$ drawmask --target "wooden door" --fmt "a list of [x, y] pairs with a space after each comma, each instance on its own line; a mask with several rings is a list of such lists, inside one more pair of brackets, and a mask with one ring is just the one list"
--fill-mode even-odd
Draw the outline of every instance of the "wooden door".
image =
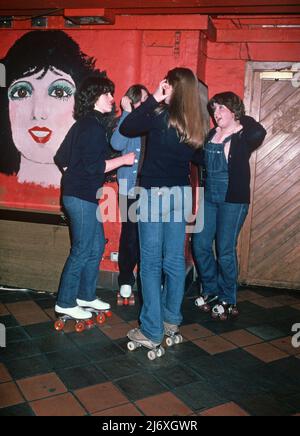
[[249, 284], [262, 285], [295, 289], [300, 289], [300, 87], [290, 80], [262, 80], [260, 71], [255, 71], [252, 76], [252, 89], [250, 97], [250, 104], [253, 114], [259, 119], [268, 132], [265, 142], [252, 158], [252, 206], [241, 237], [241, 282]]

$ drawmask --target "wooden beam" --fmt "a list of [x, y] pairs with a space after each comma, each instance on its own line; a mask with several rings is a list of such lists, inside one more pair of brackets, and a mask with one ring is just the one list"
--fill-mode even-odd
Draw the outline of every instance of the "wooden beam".
[[265, 29], [258, 28], [254, 29], [235, 29], [237, 30], [229, 29], [223, 30], [221, 29], [217, 29], [217, 36], [216, 41], [223, 43], [240, 43], [245, 42], [252, 43], [269, 43], [274, 42], [281, 43], [285, 42], [290, 43], [295, 43], [300, 42], [300, 29], [287, 28], [283, 28]]
[[47, 0], [25, 0], [1, 0], [0, 11], [0, 15], [27, 15], [26, 11], [46, 11], [52, 9], [85, 9], [83, 8], [92, 9], [98, 8], [113, 9], [122, 14], [172, 14], [174, 10], [178, 13], [228, 14], [232, 15], [237, 14], [283, 14], [300, 13], [300, 7], [299, 0], [175, 0], [135, 0]]

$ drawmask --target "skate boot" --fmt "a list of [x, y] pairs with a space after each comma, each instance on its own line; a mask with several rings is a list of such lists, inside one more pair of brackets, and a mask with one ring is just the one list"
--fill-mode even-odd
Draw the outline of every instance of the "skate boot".
[[94, 322], [92, 319], [92, 314], [88, 311], [78, 306], [71, 308], [63, 308], [57, 305], [55, 307], [55, 312], [58, 319], [54, 324], [55, 330], [59, 331], [63, 330], [67, 321], [71, 320], [75, 321], [75, 331], [79, 333], [84, 331], [86, 328], [89, 329], [94, 326]]
[[169, 348], [170, 347], [177, 345], [183, 342], [183, 338], [179, 332], [179, 327], [176, 325], [164, 322], [164, 328], [166, 337], [167, 335], [166, 344]]
[[206, 313], [210, 312], [215, 303], [218, 301], [218, 296], [213, 295], [209, 295], [205, 296], [204, 295], [200, 295], [195, 301], [195, 305], [202, 311]]
[[95, 313], [96, 317], [96, 322], [99, 324], [104, 324], [107, 318], [112, 316], [111, 308], [110, 304], [106, 303], [99, 299], [96, 299], [92, 301], [88, 301], [77, 299], [77, 302], [78, 306], [85, 309], [91, 313]]
[[215, 305], [212, 310], [212, 318], [215, 319], [219, 319], [222, 321], [227, 321], [230, 317], [235, 318], [239, 316], [239, 312], [237, 306], [235, 305], [229, 304], [225, 302], [222, 302], [222, 303]]
[[118, 292], [117, 297], [117, 305], [120, 306], [134, 306], [135, 304], [135, 298], [134, 294], [132, 290], [132, 286], [128, 285], [122, 285], [120, 289], [120, 292]]
[[128, 350], [130, 351], [134, 351], [139, 348], [142, 347], [146, 348], [150, 350], [147, 354], [148, 359], [152, 361], [163, 356], [165, 352], [164, 348], [162, 347], [160, 343], [156, 343], [144, 336], [140, 329], [134, 329], [130, 331], [129, 332], [127, 336], [130, 340], [130, 341], [127, 345]]

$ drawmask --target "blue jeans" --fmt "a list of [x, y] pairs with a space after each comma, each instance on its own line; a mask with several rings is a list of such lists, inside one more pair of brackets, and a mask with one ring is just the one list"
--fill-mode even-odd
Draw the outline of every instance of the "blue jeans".
[[168, 188], [164, 193], [156, 187], [151, 198], [151, 190], [147, 190], [149, 198], [141, 199], [141, 219], [139, 223], [139, 230], [141, 261], [140, 271], [142, 285], [143, 305], [140, 318], [142, 332], [146, 337], [155, 342], [161, 342], [164, 336], [164, 322], [180, 325], [182, 321], [181, 307], [184, 295], [186, 270], [184, 248], [185, 250], [185, 237], [186, 221], [185, 217], [192, 209], [189, 199], [185, 196], [183, 187], [175, 187], [177, 194], [168, 198]]
[[[203, 289], [203, 295], [217, 295], [220, 301], [235, 305], [237, 300], [238, 276], [239, 272], [237, 256], [237, 247], [238, 237], [248, 213], [249, 204], [238, 204], [222, 202], [215, 203], [205, 200], [204, 221], [204, 228], [202, 232], [194, 235], [193, 242], [193, 247], [195, 259], [197, 265], [200, 273]], [[213, 249], [213, 244], [216, 240], [216, 259]]]
[[61, 278], [58, 294], [57, 304], [63, 308], [72, 308], [77, 306], [76, 298], [88, 301], [93, 301], [96, 297], [96, 289], [99, 272], [99, 265], [103, 255], [105, 246], [105, 240], [103, 228], [103, 224], [98, 221], [96, 214], [98, 205], [75, 197], [64, 196], [62, 200], [70, 221], [71, 239], [72, 242], [70, 254], [66, 262]]

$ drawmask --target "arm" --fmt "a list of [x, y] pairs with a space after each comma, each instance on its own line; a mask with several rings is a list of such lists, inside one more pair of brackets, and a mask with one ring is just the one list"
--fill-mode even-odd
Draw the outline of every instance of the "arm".
[[120, 133], [125, 136], [130, 137], [136, 137], [141, 136], [147, 132], [152, 129], [154, 117], [155, 116], [154, 111], [159, 105], [157, 101], [153, 96], [149, 96], [145, 103], [128, 115], [119, 128]]
[[119, 151], [123, 151], [127, 148], [129, 141], [130, 141], [128, 137], [123, 136], [120, 132], [120, 126], [125, 119], [126, 119], [129, 114], [129, 112], [124, 111], [120, 119], [117, 127], [112, 136], [111, 141], [111, 145], [114, 150]]
[[61, 171], [63, 171], [63, 168], [67, 167], [69, 165], [71, 156], [72, 146], [72, 141], [73, 129], [71, 128], [68, 132], [65, 138], [57, 151], [55, 156], [54, 157], [54, 161]]
[[241, 119], [241, 123], [243, 127], [242, 135], [243, 135], [251, 153], [261, 146], [264, 140], [267, 133], [263, 126], [252, 118], [252, 117], [247, 116], [243, 116]]
[[135, 158], [135, 154], [134, 153], [130, 153], [123, 156], [113, 159], [105, 161], [105, 166], [106, 164], [105, 171], [103, 172], [108, 173], [122, 166], [132, 166], [134, 163]]

